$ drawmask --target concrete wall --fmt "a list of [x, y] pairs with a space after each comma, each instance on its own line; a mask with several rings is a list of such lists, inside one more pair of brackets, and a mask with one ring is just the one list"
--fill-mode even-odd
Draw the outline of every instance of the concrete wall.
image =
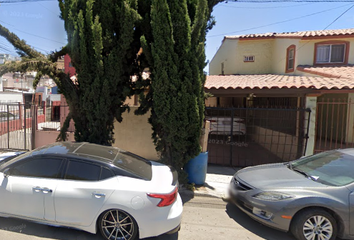
[[150, 114], [146, 114], [142, 116], [138, 116], [133, 113], [137, 107], [132, 107], [129, 113], [127, 112], [123, 113], [123, 119], [122, 123], [116, 122], [114, 124], [114, 134], [115, 142], [113, 146], [126, 150], [151, 160], [158, 160], [159, 158], [154, 146], [152, 138], [152, 131], [151, 126], [148, 122], [148, 118], [150, 117]]
[[[41, 131], [37, 130], [35, 133], [35, 144], [34, 148], [37, 148], [48, 144], [55, 143], [56, 141], [56, 139], [59, 133], [59, 131]], [[75, 141], [74, 138], [74, 134], [72, 133], [68, 133], [68, 141]]]

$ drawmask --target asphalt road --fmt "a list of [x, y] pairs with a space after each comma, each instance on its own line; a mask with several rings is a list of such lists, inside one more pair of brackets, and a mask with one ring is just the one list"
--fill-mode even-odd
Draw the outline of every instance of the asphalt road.
[[[279, 240], [293, 240], [290, 234], [284, 233], [265, 227], [251, 219], [232, 204], [225, 203], [219, 198], [197, 196], [193, 198], [190, 196], [183, 196], [184, 203], [184, 210], [181, 229], [180, 232], [172, 235], [165, 235], [153, 238], [145, 239], [146, 240], [220, 240], [226, 239], [229, 240], [256, 240], [260, 239]], [[72, 229], [48, 226], [22, 220], [7, 218], [0, 218], [0, 240], [31, 240], [35, 239], [46, 240], [103, 240], [99, 234], [95, 235], [81, 231]]]

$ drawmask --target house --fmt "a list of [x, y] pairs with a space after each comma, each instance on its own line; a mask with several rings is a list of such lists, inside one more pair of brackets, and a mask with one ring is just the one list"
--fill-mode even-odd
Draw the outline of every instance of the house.
[[242, 139], [237, 135], [230, 140], [230, 136], [211, 136], [209, 147], [209, 162], [227, 165], [245, 166], [274, 161], [287, 161], [303, 155], [308, 155], [330, 149], [354, 146], [354, 114], [354, 29], [337, 30], [307, 31], [299, 32], [252, 34], [233, 36], [225, 36], [220, 47], [210, 63], [209, 74], [205, 86], [205, 91], [214, 95], [206, 101], [207, 109], [205, 114], [220, 117], [229, 116], [243, 118], [247, 127], [247, 133]]

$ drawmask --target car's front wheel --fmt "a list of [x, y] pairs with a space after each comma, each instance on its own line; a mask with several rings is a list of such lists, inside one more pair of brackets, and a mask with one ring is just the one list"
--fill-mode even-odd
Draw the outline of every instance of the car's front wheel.
[[136, 240], [137, 236], [138, 230], [136, 222], [133, 217], [124, 211], [116, 209], [108, 210], [101, 214], [98, 220], [98, 227], [103, 237], [108, 240]]
[[336, 222], [334, 218], [331, 214], [326, 211], [322, 209], [308, 209], [301, 212], [297, 215], [292, 223], [291, 227], [291, 231], [295, 238], [299, 240], [313, 240], [315, 239], [332, 240], [336, 239], [337, 233], [337, 226]]

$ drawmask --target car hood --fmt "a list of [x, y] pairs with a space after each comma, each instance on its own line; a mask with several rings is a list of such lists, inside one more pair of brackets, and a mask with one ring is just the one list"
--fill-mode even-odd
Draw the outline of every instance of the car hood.
[[276, 164], [271, 164], [261, 165], [253, 167], [248, 167], [239, 171], [235, 174], [236, 178], [251, 187], [260, 189], [275, 188], [298, 188], [319, 187], [323, 185], [310, 179], [303, 175], [290, 169], [283, 163]]

